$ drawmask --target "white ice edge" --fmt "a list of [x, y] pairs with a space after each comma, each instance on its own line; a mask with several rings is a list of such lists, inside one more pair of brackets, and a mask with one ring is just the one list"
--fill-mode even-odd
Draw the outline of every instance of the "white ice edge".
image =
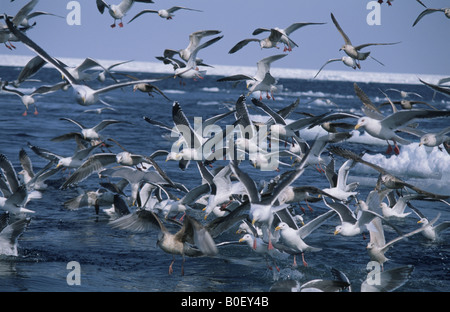
[[[421, 84], [419, 78], [428, 82], [437, 83], [441, 78], [445, 78], [446, 76], [430, 74], [367, 72], [360, 70], [349, 69], [344, 71], [323, 70], [315, 80], [338, 81], [348, 81], [366, 83], [374, 82], [381, 83], [410, 84]], [[154, 73], [172, 74], [173, 70], [171, 65], [166, 65], [156, 62], [150, 62], [135, 61], [118, 66], [116, 70], [135, 72]], [[211, 65], [214, 67], [206, 67], [207, 75], [212, 75], [225, 76], [237, 74], [243, 74], [254, 75], [257, 69], [252, 66], [237, 66]], [[292, 79], [313, 79], [318, 70], [282, 68], [273, 67], [271, 70], [272, 75], [277, 78]], [[0, 66], [24, 66], [33, 56], [0, 54]], [[84, 59], [76, 58], [63, 58], [57, 58], [69, 65], [75, 65], [81, 63]], [[97, 60], [106, 67], [110, 65], [127, 60]]]

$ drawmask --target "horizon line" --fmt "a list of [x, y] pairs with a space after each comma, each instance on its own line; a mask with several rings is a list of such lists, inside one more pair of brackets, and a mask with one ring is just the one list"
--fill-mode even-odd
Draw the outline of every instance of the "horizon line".
[[[313, 78], [318, 70], [297, 68], [272, 67], [271, 72], [274, 77], [284, 79], [299, 79], [323, 81], [346, 81], [372, 83], [416, 84], [421, 86], [419, 79], [437, 82], [440, 79], [448, 77], [444, 75], [436, 74], [402, 73], [390, 72], [365, 72], [358, 70], [322, 70], [318, 77]], [[119, 66], [121, 71], [152, 73], [173, 74], [172, 66], [150, 61], [137, 61], [131, 60], [131, 62]], [[256, 71], [256, 66], [220, 65], [212, 65], [207, 68], [207, 75], [224, 76], [239, 74], [246, 74], [252, 77]], [[26, 55], [14, 55], [0, 54], [0, 66], [5, 67], [23, 67], [34, 56]], [[85, 59], [78, 57], [58, 57], [62, 62], [75, 65], [80, 63]], [[106, 67], [119, 62], [128, 61], [126, 60], [97, 59], [101, 63]], [[45, 67], [52, 67], [46, 63]]]

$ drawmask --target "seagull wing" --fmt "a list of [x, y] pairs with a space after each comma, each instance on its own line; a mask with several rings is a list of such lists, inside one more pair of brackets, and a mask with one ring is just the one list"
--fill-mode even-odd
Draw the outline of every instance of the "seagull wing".
[[139, 209], [132, 213], [123, 216], [110, 222], [110, 225], [114, 228], [119, 228], [121, 229], [139, 233], [140, 232], [147, 232], [151, 230], [155, 230], [166, 231], [165, 227], [157, 216], [151, 211], [143, 209]]
[[75, 124], [82, 129], [86, 129], [86, 127], [82, 124], [79, 122], [69, 118], [63, 117], [61, 117], [60, 120], [65, 120], [71, 122]]
[[195, 9], [184, 7], [178, 6], [174, 6], [166, 10], [170, 13], [172, 13], [181, 9], [186, 10], [201, 12], [203, 11]]
[[253, 42], [259, 42], [260, 40], [255, 38], [251, 38], [249, 39], [245, 39], [240, 41], [234, 46], [230, 49], [228, 53], [231, 54], [232, 54], [238, 51], [248, 44], [248, 43]]
[[303, 226], [299, 228], [298, 233], [302, 239], [304, 239], [316, 229], [324, 222], [329, 218], [335, 215], [336, 211], [332, 209], [320, 215], [307, 223]]
[[4, 154], [0, 154], [0, 168], [3, 172], [6, 177], [8, 183], [11, 191], [14, 194], [19, 187], [19, 181], [15, 170], [12, 164]]
[[396, 129], [414, 121], [418, 119], [435, 118], [442, 117], [446, 117], [450, 116], [450, 111], [425, 110], [419, 109], [413, 109], [409, 110], [402, 110], [390, 115], [382, 120], [381, 123], [382, 127], [386, 127], [392, 129]]
[[128, 23], [128, 24], [130, 23], [137, 18], [143, 14], [150, 13], [158, 13], [158, 11], [156, 10], [145, 9], [147, 10], [143, 10], [134, 16]]
[[338, 214], [340, 218], [341, 222], [345, 222], [353, 224], [356, 224], [357, 220], [356, 217], [351, 209], [343, 203], [327, 201], [325, 198], [323, 200], [326, 205], [327, 206]]
[[444, 12], [444, 9], [439, 9], [427, 8], [419, 14], [413, 24], [414, 27], [424, 16], [425, 16], [432, 13], [437, 12]]
[[257, 71], [254, 77], [258, 80], [263, 80], [266, 74], [266, 73], [270, 72], [271, 63], [282, 58], [286, 56], [288, 54], [277, 54], [279, 55], [275, 55], [264, 58], [257, 62]]
[[98, 172], [106, 166], [112, 164], [116, 162], [116, 154], [112, 153], [98, 153], [100, 154], [95, 154], [91, 156], [65, 181], [60, 188], [64, 189], [74, 184], [82, 181], [94, 172]]
[[337, 21], [334, 16], [332, 12], [331, 14], [331, 18], [335, 26], [342, 36], [344, 38], [345, 44], [350, 45], [352, 45], [351, 40], [349, 38], [342, 29]]
[[289, 26], [286, 28], [284, 30], [287, 35], [289, 35], [293, 32], [302, 27], [310, 25], [321, 25], [326, 23], [320, 23], [308, 22], [306, 23], [294, 23]]
[[318, 75], [326, 65], [332, 62], [340, 61], [343, 59], [339, 58], [335, 58], [337, 59], [330, 59], [324, 63], [314, 77], [315, 79]]
[[52, 57], [39, 46], [29, 38], [22, 32], [17, 29], [12, 23], [12, 22], [7, 19], [5, 21], [8, 26], [9, 30], [23, 43], [30, 49], [33, 51], [43, 59], [52, 65], [72, 84], [76, 84], [76, 81], [70, 73], [56, 60]]
[[14, 17], [13, 16], [12, 22], [16, 27], [20, 25], [22, 22], [28, 15], [33, 9], [36, 4], [37, 4], [39, 0], [31, 0], [18, 11]]

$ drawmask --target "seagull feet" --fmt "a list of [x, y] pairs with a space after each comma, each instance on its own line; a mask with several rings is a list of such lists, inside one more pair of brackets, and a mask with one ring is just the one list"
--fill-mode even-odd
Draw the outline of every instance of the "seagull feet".
[[388, 155], [392, 153], [392, 149], [393, 150], [391, 145], [388, 145], [388, 147], [386, 151], [386, 155], [387, 153]]
[[10, 50], [12, 50], [14, 48], [15, 50], [16, 47], [10, 42], [9, 41], [9, 46], [5, 41], [4, 45]]
[[121, 22], [117, 25], [119, 25], [119, 27], [123, 27], [123, 23]]
[[398, 148], [397, 144], [395, 144], [394, 149], [394, 153], [397, 155], [401, 154], [400, 153], [399, 146]]
[[168, 272], [170, 276], [173, 272], [173, 266], [174, 260], [173, 260], [170, 265], [169, 267], [169, 271]]
[[268, 250], [273, 250], [274, 248], [272, 243], [269, 237], [268, 248]]
[[308, 265], [304, 258], [304, 253], [302, 253], [302, 261], [304, 266], [307, 267]]
[[115, 22], [114, 24], [110, 25], [111, 28], [115, 28], [116, 26]]
[[378, 0], [378, 3], [382, 4], [383, 2], [383, 0]]
[[27, 116], [28, 112], [27, 114], [27, 111], [24, 111], [22, 114], [22, 116]]

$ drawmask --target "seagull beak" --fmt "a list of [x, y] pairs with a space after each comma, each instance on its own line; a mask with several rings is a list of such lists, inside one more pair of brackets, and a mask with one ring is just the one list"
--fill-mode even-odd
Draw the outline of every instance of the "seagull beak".
[[422, 223], [422, 220], [420, 220], [416, 222], [419, 224]]
[[254, 225], [256, 221], [254, 218], [252, 221], [252, 225]]
[[337, 230], [336, 230], [334, 231], [334, 235], [336, 235], [340, 232]]
[[419, 146], [422, 146], [424, 144], [421, 142], [419, 142]]
[[204, 218], [204, 220], [206, 220], [208, 216], [208, 214], [206, 214]]
[[239, 242], [240, 243], [244, 241], [244, 239], [243, 238], [239, 239], [238, 243]]
[[358, 124], [356, 125], [355, 125], [354, 129], [356, 130], [360, 128], [361, 126], [362, 125]]
[[275, 229], [275, 231], [277, 231], [281, 229], [280, 226], [277, 226]]

